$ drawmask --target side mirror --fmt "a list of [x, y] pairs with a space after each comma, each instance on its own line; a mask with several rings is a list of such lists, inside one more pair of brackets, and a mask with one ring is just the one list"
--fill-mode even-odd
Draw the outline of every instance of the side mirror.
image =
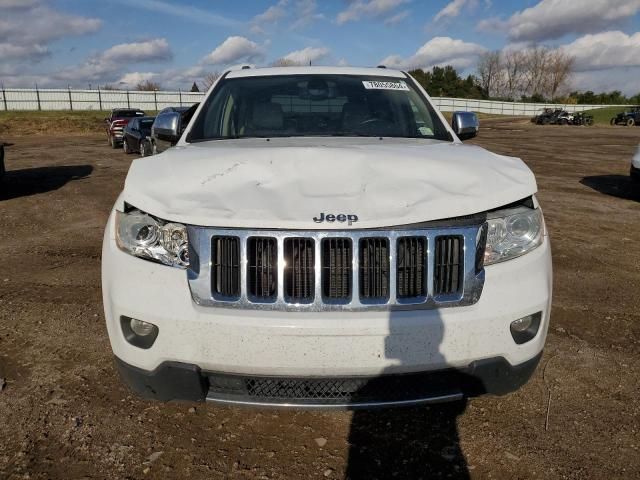
[[176, 112], [169, 112], [157, 116], [152, 127], [152, 135], [161, 140], [174, 144], [178, 142], [180, 138], [180, 114]]
[[472, 112], [457, 111], [453, 113], [452, 124], [452, 128], [458, 137], [462, 140], [470, 139], [476, 136], [479, 130], [479, 120], [476, 114]]

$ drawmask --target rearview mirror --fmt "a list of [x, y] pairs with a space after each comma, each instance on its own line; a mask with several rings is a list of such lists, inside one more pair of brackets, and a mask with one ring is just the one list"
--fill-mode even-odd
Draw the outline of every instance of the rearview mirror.
[[453, 113], [452, 124], [452, 128], [461, 141], [472, 138], [477, 135], [479, 128], [479, 120], [476, 114], [472, 112], [457, 111]]
[[178, 142], [180, 138], [180, 114], [176, 112], [168, 112], [157, 116], [152, 127], [152, 135], [161, 140], [174, 144]]

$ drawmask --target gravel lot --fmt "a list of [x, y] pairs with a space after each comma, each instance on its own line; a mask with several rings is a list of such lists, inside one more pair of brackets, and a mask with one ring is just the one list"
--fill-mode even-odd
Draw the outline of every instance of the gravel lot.
[[100, 252], [104, 223], [134, 157], [109, 149], [102, 135], [6, 137], [8, 174], [0, 200], [0, 379], [0, 466], [0, 478], [346, 478], [514, 478], [640, 479], [640, 189], [628, 180], [629, 161], [640, 141], [640, 128], [608, 127], [536, 127], [523, 120], [514, 121], [485, 119], [477, 143], [500, 153], [521, 156], [536, 173], [554, 251], [555, 287], [551, 327], [543, 360], [532, 381], [516, 394], [427, 408], [357, 413], [258, 411], [205, 405], [148, 403], [131, 395], [117, 377], [104, 324], [100, 290]]

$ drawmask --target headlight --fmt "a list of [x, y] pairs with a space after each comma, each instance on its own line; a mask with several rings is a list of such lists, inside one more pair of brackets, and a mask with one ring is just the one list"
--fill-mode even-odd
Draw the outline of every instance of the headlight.
[[134, 210], [128, 213], [116, 212], [116, 243], [120, 249], [135, 256], [158, 261], [166, 265], [186, 268], [189, 264], [188, 239], [186, 226], [175, 223], [169, 223], [153, 217], [138, 210]]
[[515, 213], [504, 217], [492, 218], [488, 219], [487, 241], [484, 258], [484, 264], [487, 265], [507, 260], [524, 254], [532, 250], [541, 244], [543, 239], [543, 223], [542, 212], [538, 209]]

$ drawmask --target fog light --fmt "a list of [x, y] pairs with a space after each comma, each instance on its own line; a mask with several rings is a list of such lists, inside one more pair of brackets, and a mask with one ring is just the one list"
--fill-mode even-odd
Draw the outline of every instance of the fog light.
[[152, 334], [156, 328], [153, 324], [136, 319], [132, 318], [130, 321], [130, 326], [132, 331], [136, 334], [140, 336], [147, 336]]
[[124, 316], [120, 316], [122, 332], [128, 343], [140, 348], [147, 349], [153, 345], [158, 335], [159, 330], [157, 326], [151, 323], [137, 319]]
[[512, 322], [510, 326], [510, 331], [514, 341], [518, 344], [522, 344], [534, 338], [538, 331], [541, 322], [542, 312], [539, 312], [523, 317]]

